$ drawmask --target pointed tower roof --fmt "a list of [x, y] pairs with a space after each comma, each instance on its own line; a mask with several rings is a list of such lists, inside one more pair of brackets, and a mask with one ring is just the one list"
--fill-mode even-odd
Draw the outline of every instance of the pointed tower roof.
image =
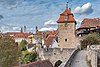
[[[58, 19], [57, 23], [62, 23], [71, 22], [74, 23], [72, 22], [76, 23], [76, 21], [75, 21], [73, 13], [70, 12], [72, 11], [68, 8], [66, 8], [64, 12], [60, 14], [60, 18]], [[65, 15], [67, 18], [67, 20], [65, 20]]]

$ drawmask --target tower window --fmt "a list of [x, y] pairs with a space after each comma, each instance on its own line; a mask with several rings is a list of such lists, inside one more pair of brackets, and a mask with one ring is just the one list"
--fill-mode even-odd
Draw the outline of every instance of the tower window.
[[65, 42], [67, 42], [67, 39], [65, 39]]
[[68, 17], [69, 16], [65, 15], [64, 20], [67, 21]]

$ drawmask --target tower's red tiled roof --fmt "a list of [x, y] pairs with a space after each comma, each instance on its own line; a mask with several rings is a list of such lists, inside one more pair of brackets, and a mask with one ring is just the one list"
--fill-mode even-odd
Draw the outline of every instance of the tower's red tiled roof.
[[[71, 9], [66, 8], [66, 9], [61, 15], [60, 13], [60, 17], [57, 22], [57, 23], [70, 22], [75, 22], [76, 24], [76, 22], [73, 15], [70, 10]], [[65, 16], [67, 16], [67, 20], [65, 20]]]
[[88, 19], [90, 18], [85, 18], [82, 22], [81, 26], [78, 28], [87, 28], [100, 26], [100, 18]]

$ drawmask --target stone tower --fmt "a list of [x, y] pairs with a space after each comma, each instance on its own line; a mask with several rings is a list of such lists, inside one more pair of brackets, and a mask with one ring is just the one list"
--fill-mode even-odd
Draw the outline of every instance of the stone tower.
[[75, 29], [76, 21], [75, 21], [73, 13], [70, 12], [72, 11], [68, 8], [66, 8], [64, 12], [60, 14], [60, 17], [57, 22], [58, 24], [58, 44], [59, 48], [76, 48], [75, 39], [76, 41], [75, 33]]

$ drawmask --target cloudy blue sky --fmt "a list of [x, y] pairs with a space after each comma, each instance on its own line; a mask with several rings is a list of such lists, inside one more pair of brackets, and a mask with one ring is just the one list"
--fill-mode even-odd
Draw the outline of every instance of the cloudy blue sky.
[[[0, 29], [2, 32], [15, 31], [19, 31], [21, 26], [22, 28], [25, 25], [27, 27], [27, 31], [33, 32], [35, 31], [35, 27], [38, 26], [40, 31], [48, 30], [52, 30], [57, 28], [57, 24], [56, 22], [59, 17], [59, 14], [64, 11], [64, 10], [66, 7], [66, 0], [0, 0]], [[77, 22], [77, 28], [80, 25], [81, 21], [85, 18], [100, 18], [100, 0], [69, 0], [69, 8], [71, 8], [71, 9], [74, 14], [75, 18]]]

